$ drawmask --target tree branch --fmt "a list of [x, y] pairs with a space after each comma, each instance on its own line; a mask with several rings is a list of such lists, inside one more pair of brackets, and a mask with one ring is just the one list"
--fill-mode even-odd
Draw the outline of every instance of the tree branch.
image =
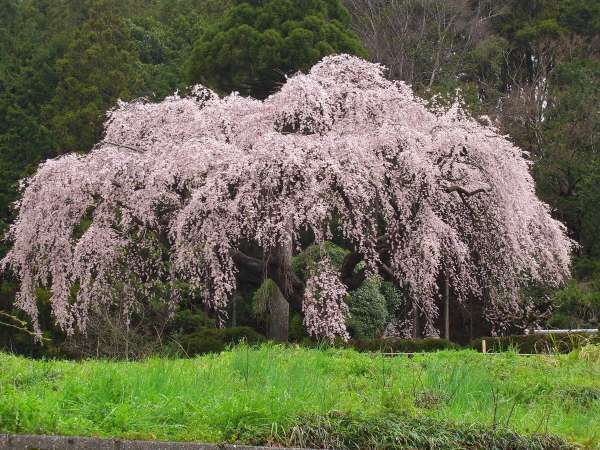
[[446, 187], [445, 190], [448, 193], [457, 192], [468, 197], [475, 195], [479, 193], [486, 193], [492, 190], [488, 187], [483, 187], [475, 189], [471, 191], [467, 189], [457, 185], [451, 185], [453, 186]]
[[250, 256], [235, 248], [231, 253], [234, 262], [239, 266], [250, 272], [251, 278], [247, 281], [255, 281], [259, 283], [266, 276], [272, 279], [282, 291], [286, 280], [293, 291], [285, 298], [289, 301], [300, 309], [305, 286], [303, 282], [293, 271], [290, 266], [280, 271], [276, 260], [270, 259], [268, 260], [265, 268], [265, 263], [262, 259]]
[[122, 144], [119, 144], [107, 141], [104, 141], [101, 143], [114, 146], [119, 148], [123, 148], [131, 150], [137, 153], [143, 153], [141, 152], [143, 151], [138, 148], [133, 147]]
[[358, 288], [365, 278], [365, 273], [364, 269], [354, 274], [354, 270], [357, 264], [363, 260], [363, 256], [357, 252], [350, 252], [344, 259], [341, 269], [341, 279], [348, 287], [351, 290]]
[[36, 338], [36, 337], [40, 337], [41, 341], [51, 341], [51, 339], [41, 336], [41, 337], [32, 331], [27, 328], [27, 322], [21, 320], [15, 316], [12, 315], [0, 310], [0, 316], [3, 316], [13, 321], [18, 323], [20, 325], [17, 325], [1, 321], [0, 320], [0, 325], [16, 329]]
[[[350, 252], [344, 259], [341, 269], [341, 278], [344, 283], [351, 290], [358, 288], [366, 278], [366, 271], [363, 269], [355, 272], [355, 268], [364, 258], [359, 252]], [[384, 234], [378, 237], [376, 243], [376, 248], [379, 253], [390, 249], [387, 240], [387, 235]]]
[[263, 269], [264, 265], [261, 259], [249, 256], [239, 250], [235, 249], [236, 250], [232, 250], [231, 255], [235, 263], [247, 270], [257, 277], [261, 277], [263, 273]]

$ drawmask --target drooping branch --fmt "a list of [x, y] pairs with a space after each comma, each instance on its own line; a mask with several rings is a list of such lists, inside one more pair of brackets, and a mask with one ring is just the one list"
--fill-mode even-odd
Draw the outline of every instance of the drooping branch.
[[260, 279], [264, 274], [264, 263], [261, 259], [249, 256], [239, 250], [233, 249], [231, 253], [235, 263], [242, 267], [246, 270], [250, 272], [255, 279]]

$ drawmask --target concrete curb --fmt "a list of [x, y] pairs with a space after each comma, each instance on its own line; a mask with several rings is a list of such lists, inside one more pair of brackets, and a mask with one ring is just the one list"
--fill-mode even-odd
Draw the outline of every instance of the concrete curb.
[[[51, 436], [17, 435], [0, 434], [0, 450], [272, 450], [274, 447], [263, 447], [223, 444], [207, 444], [187, 442], [144, 441], [130, 440], [76, 437]], [[301, 449], [285, 449], [278, 447], [278, 450], [303, 450]]]

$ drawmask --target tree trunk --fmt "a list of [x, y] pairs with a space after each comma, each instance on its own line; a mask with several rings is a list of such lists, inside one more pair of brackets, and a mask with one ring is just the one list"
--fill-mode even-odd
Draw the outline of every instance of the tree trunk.
[[285, 242], [276, 247], [272, 254], [277, 272], [275, 279], [278, 279], [278, 285], [284, 296], [290, 295], [293, 291], [292, 279], [290, 275], [291, 269], [291, 265], [293, 254], [293, 241], [291, 235], [287, 235]]
[[419, 311], [417, 306], [415, 302], [413, 305], [412, 313], [413, 317], [413, 338], [417, 340], [420, 336], [420, 332], [419, 327], [420, 327], [419, 320]]
[[238, 296], [236, 295], [235, 294], [232, 298], [232, 327], [236, 327], [237, 325], [237, 308]]
[[474, 339], [473, 324], [473, 301], [472, 296], [469, 300], [469, 341], [471, 341]]
[[446, 340], [450, 340], [450, 309], [449, 286], [449, 281], [447, 271], [444, 275], [444, 337]]
[[289, 304], [283, 294], [279, 289], [274, 289], [273, 295], [269, 300], [269, 315], [267, 329], [267, 337], [272, 340], [284, 342], [288, 341], [289, 321]]
[[289, 304], [286, 299], [294, 294], [294, 289], [291, 266], [293, 251], [293, 239], [289, 233], [284, 242], [277, 246], [270, 256], [273, 258], [275, 274], [268, 274], [271, 278], [275, 280], [279, 288], [278, 294], [271, 298], [269, 324], [269, 338], [281, 341], [288, 341], [289, 313]]

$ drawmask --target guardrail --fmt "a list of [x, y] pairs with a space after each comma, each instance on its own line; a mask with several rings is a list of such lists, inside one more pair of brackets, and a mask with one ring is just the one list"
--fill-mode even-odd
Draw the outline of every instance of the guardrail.
[[591, 328], [592, 329], [543, 329], [527, 330], [527, 334], [543, 335], [552, 334], [591, 334], [598, 333], [599, 329], [595, 329]]

